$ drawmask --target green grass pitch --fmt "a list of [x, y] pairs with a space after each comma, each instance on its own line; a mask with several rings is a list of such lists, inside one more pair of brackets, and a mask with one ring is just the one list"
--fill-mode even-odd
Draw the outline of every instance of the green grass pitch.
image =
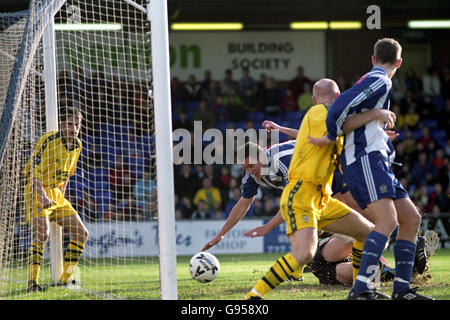
[[[212, 283], [199, 283], [190, 278], [187, 267], [178, 269], [178, 283], [179, 299], [194, 300], [206, 299], [223, 300], [230, 299], [234, 300], [241, 299], [266, 272], [270, 267], [282, 254], [278, 253], [265, 253], [267, 254], [229, 255], [217, 256], [221, 264], [221, 269], [217, 278]], [[310, 300], [341, 300], [346, 299], [350, 288], [342, 286], [321, 286], [312, 273], [304, 273], [304, 282], [284, 283], [268, 294], [265, 298], [269, 300], [299, 300], [303, 299]], [[436, 251], [434, 256], [430, 257], [428, 277], [419, 276], [414, 284], [420, 287], [420, 293], [431, 296], [439, 300], [450, 300], [450, 249], [442, 249]], [[390, 296], [392, 289], [392, 282], [382, 284], [381, 290]], [[390, 264], [394, 266], [393, 251], [385, 251], [384, 255]], [[179, 259], [179, 264], [183, 263], [183, 259]]]
[[[146, 259], [127, 259], [126, 264], [115, 261], [99, 261], [85, 260], [80, 264], [82, 286], [82, 290], [71, 290], [60, 287], [50, 287], [43, 293], [26, 293], [24, 283], [14, 284], [1, 299], [69, 300], [146, 299], [160, 299], [157, 257]], [[240, 300], [265, 273], [282, 253], [266, 253], [264, 254], [217, 255], [221, 265], [220, 273], [214, 281], [209, 283], [199, 283], [190, 277], [188, 267], [190, 256], [177, 257], [178, 299], [183, 300]], [[267, 295], [266, 300], [344, 300], [350, 288], [342, 286], [322, 286], [311, 273], [304, 273], [305, 282], [284, 283]], [[420, 293], [431, 296], [438, 300], [450, 300], [450, 249], [439, 249], [430, 259], [429, 268], [427, 272], [428, 277], [420, 276], [416, 282], [420, 289]], [[42, 272], [42, 285], [50, 283], [47, 265]], [[390, 296], [392, 288], [392, 283], [382, 283], [382, 291]], [[394, 264], [392, 251], [386, 251], [384, 255], [390, 264]], [[107, 268], [101, 265], [106, 262]], [[19, 272], [25, 273], [26, 269]]]

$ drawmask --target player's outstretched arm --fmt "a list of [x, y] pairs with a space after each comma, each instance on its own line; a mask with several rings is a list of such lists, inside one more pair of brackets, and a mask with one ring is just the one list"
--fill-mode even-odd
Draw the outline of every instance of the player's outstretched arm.
[[373, 109], [357, 114], [352, 115], [347, 117], [343, 125], [343, 132], [346, 133], [350, 132], [360, 127], [361, 127], [374, 120], [377, 120], [385, 124], [387, 129], [392, 129], [395, 125], [396, 118], [396, 114], [388, 110], [382, 109]]
[[313, 137], [309, 135], [308, 136], [309, 141], [308, 142], [312, 144], [320, 147], [328, 144], [334, 143], [335, 141], [329, 139], [328, 136], [317, 137]]
[[266, 235], [268, 233], [283, 222], [283, 220], [281, 216], [281, 211], [279, 210], [275, 216], [265, 224], [263, 225], [250, 230], [245, 233], [244, 232], [244, 236], [252, 238], [259, 237]]
[[225, 236], [242, 218], [247, 212], [250, 206], [254, 199], [254, 197], [248, 198], [241, 197], [235, 205], [231, 211], [224, 225], [219, 233], [209, 242], [202, 248], [202, 252], [209, 249], [221, 241]]
[[274, 122], [269, 120], [265, 120], [262, 124], [262, 127], [269, 131], [272, 130], [278, 130], [282, 133], [294, 139], [296, 139], [297, 138], [298, 130], [282, 126]]
[[[362, 113], [353, 115], [347, 117], [343, 125], [343, 133], [347, 133], [365, 125], [373, 120], [377, 120], [381, 122], [385, 123], [387, 128], [393, 128], [395, 125], [396, 117], [395, 113], [388, 110], [380, 109], [372, 109]], [[323, 146], [334, 142], [327, 135], [319, 138], [308, 136], [310, 143], [319, 146]], [[399, 135], [394, 132], [390, 131], [386, 131], [391, 141]]]

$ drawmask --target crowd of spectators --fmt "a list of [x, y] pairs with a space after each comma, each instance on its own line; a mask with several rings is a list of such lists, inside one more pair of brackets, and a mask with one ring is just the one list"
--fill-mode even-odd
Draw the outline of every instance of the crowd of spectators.
[[[82, 213], [83, 219], [140, 220], [156, 218], [156, 191], [154, 153], [142, 154], [154, 148], [151, 133], [152, 113], [144, 87], [116, 88], [105, 84], [105, 76], [101, 75], [94, 91], [98, 96], [91, 99], [119, 104], [119, 109], [98, 108], [99, 111], [85, 110], [88, 122], [96, 124], [96, 128], [88, 123], [82, 136], [84, 157], [79, 170], [79, 179], [74, 179], [71, 195], [78, 211]], [[423, 213], [448, 212], [449, 208], [449, 129], [450, 97], [450, 72], [448, 67], [430, 67], [425, 75], [419, 76], [411, 69], [394, 77], [390, 108], [398, 115], [395, 130], [401, 134], [394, 142], [397, 155], [395, 161], [401, 165], [393, 165], [394, 172], [409, 191], [412, 199]], [[193, 74], [183, 81], [174, 76], [171, 80], [173, 130], [183, 128], [193, 133], [195, 121], [202, 121], [202, 131], [212, 128], [259, 128], [264, 119], [271, 119], [285, 126], [298, 127], [304, 114], [312, 105], [312, 87], [315, 80], [306, 76], [302, 67], [298, 67], [291, 81], [279, 81], [263, 73], [257, 78], [245, 67], [237, 77], [232, 70], [225, 70], [222, 79], [213, 79], [210, 71], [205, 69], [203, 79], [198, 80]], [[241, 165], [174, 164], [176, 219], [225, 219], [239, 199], [243, 171]], [[260, 189], [247, 216], [252, 217], [272, 216], [278, 209], [280, 191]], [[113, 157], [114, 151], [101, 149], [111, 145], [112, 136], [104, 136], [113, 131], [123, 146], [126, 140], [126, 151]], [[336, 80], [342, 92], [353, 84], [340, 75]], [[86, 185], [86, 175], [88, 183], [96, 182], [94, 186], [87, 188], [78, 187], [80, 183]], [[73, 94], [64, 82], [67, 100]], [[72, 85], [79, 90], [93, 90], [79, 85]], [[124, 114], [131, 114], [127, 122], [123, 123]], [[110, 140], [99, 144], [102, 139]], [[80, 104], [92, 105], [88, 102]]]
[[402, 166], [394, 166], [394, 171], [399, 179], [407, 188], [416, 206], [424, 213], [449, 213], [450, 175], [449, 117], [450, 111], [450, 70], [447, 66], [440, 68], [433, 66], [421, 77], [417, 76], [412, 69], [406, 71], [405, 77], [394, 77], [393, 82], [393, 92], [391, 101], [392, 109], [397, 115], [397, 120], [395, 130], [400, 133], [400, 138], [394, 141], [396, 152], [396, 162], [402, 163]]
[[[450, 177], [449, 147], [450, 81], [450, 71], [447, 66], [439, 67], [434, 66], [429, 68], [427, 73], [420, 77], [411, 68], [393, 78], [391, 108], [397, 115], [397, 121], [394, 130], [401, 134], [394, 142], [396, 157], [393, 171], [409, 191], [411, 198], [422, 213], [445, 213], [449, 211]], [[211, 79], [211, 73], [205, 70], [203, 79], [197, 80], [192, 74], [185, 85], [176, 77], [172, 77], [173, 129], [184, 128], [191, 131], [195, 120], [207, 121], [208, 124], [203, 126], [203, 130], [213, 127], [221, 128], [236, 127], [236, 123], [252, 120], [255, 128], [261, 123], [261, 112], [264, 119], [272, 119], [286, 125], [296, 123], [287, 121], [294, 111], [299, 111], [299, 124], [303, 115], [312, 105], [312, 86], [314, 81], [304, 75], [303, 67], [299, 67], [295, 76], [291, 81], [278, 82], [272, 77], [262, 74], [256, 79], [250, 74], [248, 69], [243, 69], [242, 74], [233, 79], [233, 70], [226, 70], [222, 80]], [[238, 167], [234, 169], [226, 165], [194, 165], [185, 164], [175, 167], [176, 219], [225, 219], [239, 198], [242, 170]], [[248, 217], [272, 216], [278, 209], [280, 193], [272, 190], [261, 189], [250, 209]], [[348, 89], [353, 83], [340, 76], [336, 80], [342, 91]], [[244, 128], [250, 125], [244, 122]], [[188, 191], [184, 186], [190, 186]]]

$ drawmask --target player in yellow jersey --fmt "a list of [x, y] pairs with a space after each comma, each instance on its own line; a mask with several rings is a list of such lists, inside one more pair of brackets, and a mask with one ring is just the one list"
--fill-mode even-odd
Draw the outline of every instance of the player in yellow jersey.
[[74, 174], [76, 166], [81, 150], [81, 142], [77, 137], [81, 128], [82, 114], [78, 109], [68, 107], [60, 110], [60, 130], [44, 134], [38, 141], [35, 149], [24, 170], [27, 180], [25, 199], [27, 206], [27, 221], [32, 222], [33, 238], [29, 251], [28, 284], [27, 292], [44, 291], [38, 280], [43, 257], [44, 247], [49, 237], [49, 222], [53, 221], [62, 226], [72, 237], [64, 256], [63, 272], [57, 285], [66, 285], [68, 280], [72, 275], [84, 249], [85, 243], [88, 237], [88, 233], [79, 216], [70, 203], [64, 196], [66, 187], [70, 177]]
[[280, 204], [281, 215], [287, 226], [287, 235], [291, 243], [292, 252], [278, 259], [269, 270], [243, 299], [260, 299], [286, 279], [290, 274], [312, 260], [317, 249], [318, 235], [317, 230], [323, 229], [335, 233], [347, 235], [355, 239], [354, 248], [362, 248], [365, 238], [373, 229], [373, 224], [362, 216], [341, 202], [331, 197], [331, 184], [333, 176], [342, 148], [342, 140], [338, 140], [336, 143], [320, 148], [309, 142], [309, 137], [321, 137], [327, 133], [325, 121], [328, 107], [340, 94], [338, 86], [332, 79], [321, 79], [313, 86], [313, 99], [315, 106], [311, 107], [304, 117], [297, 136], [296, 143], [289, 168], [289, 183], [283, 191]]

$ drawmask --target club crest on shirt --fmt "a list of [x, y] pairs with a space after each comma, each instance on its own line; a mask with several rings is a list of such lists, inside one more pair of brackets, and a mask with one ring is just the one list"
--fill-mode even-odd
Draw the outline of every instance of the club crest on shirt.
[[373, 94], [373, 90], [369, 87], [367, 87], [363, 89], [363, 93], [368, 97], [369, 97]]

